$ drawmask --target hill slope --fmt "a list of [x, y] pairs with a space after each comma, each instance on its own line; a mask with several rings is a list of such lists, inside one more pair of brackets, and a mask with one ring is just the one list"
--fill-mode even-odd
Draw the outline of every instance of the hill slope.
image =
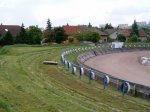
[[88, 79], [84, 76], [82, 80], [80, 80], [76, 77], [72, 76], [67, 70], [65, 70], [61, 64], [57, 66], [53, 65], [44, 65], [41, 63], [45, 60], [55, 60], [60, 63], [60, 57], [62, 50], [66, 48], [65, 46], [41, 47], [32, 47], [30, 46], [26, 47], [10, 46], [0, 50], [0, 112], [106, 112], [116, 112], [129, 111], [150, 112], [150, 101], [129, 96], [122, 97], [120, 92], [110, 89], [103, 90], [103, 86], [96, 83], [97, 82], [92, 82], [92, 84], [88, 85]]

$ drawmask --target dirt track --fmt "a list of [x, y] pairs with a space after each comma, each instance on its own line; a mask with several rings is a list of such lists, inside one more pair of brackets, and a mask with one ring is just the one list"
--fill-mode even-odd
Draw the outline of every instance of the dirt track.
[[137, 51], [139, 52], [134, 52], [116, 53], [104, 55], [101, 55], [90, 59], [85, 62], [84, 64], [96, 69], [104, 72], [113, 76], [126, 80], [140, 84], [141, 84], [145, 85], [150, 86], [150, 66], [145, 66], [139, 63], [138, 58], [138, 57], [145, 56], [150, 57], [150, 51]]

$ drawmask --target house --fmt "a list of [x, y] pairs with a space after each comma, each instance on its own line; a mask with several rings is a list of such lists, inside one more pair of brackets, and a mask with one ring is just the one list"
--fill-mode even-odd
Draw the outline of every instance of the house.
[[107, 36], [108, 36], [104, 31], [103, 33], [100, 29], [92, 27], [91, 28], [87, 27], [85, 27], [81, 28], [89, 31], [96, 32], [100, 35], [101, 40], [100, 38], [100, 42], [107, 42]]
[[139, 39], [140, 37], [141, 41], [144, 41], [148, 39], [148, 36], [144, 30], [139, 30]]
[[[77, 33], [81, 31], [81, 30], [80, 26], [75, 26], [65, 25], [67, 26], [63, 26], [63, 28], [65, 32], [68, 36], [68, 40], [70, 38], [74, 38], [74, 42], [77, 43], [78, 41], [76, 36], [74, 35]], [[69, 41], [64, 42], [67, 44], [68, 42]]]
[[112, 39], [114, 40], [117, 39], [117, 35], [118, 35], [117, 29], [106, 29], [104, 32]]
[[104, 32], [103, 32], [100, 30], [99, 29], [101, 40], [101, 42], [107, 42], [108, 35]]
[[[132, 30], [130, 29], [107, 29], [106, 28], [105, 33], [107, 33], [111, 39], [117, 40], [117, 36], [120, 34], [124, 35], [126, 38], [127, 41], [131, 36], [131, 34]], [[139, 32], [139, 37], [141, 41], [143, 41], [147, 40], [147, 35], [144, 30], [140, 29]]]
[[9, 30], [14, 38], [16, 35], [17, 37], [17, 33], [18, 35], [21, 29], [22, 28], [18, 25], [2, 25], [1, 23], [0, 28], [0, 33], [2, 36], [6, 36], [5, 35]]
[[76, 40], [78, 40], [76, 38], [78, 38], [74, 35], [77, 33], [83, 31], [87, 31], [85, 30], [95, 32], [99, 33], [99, 34], [101, 38], [101, 42], [107, 42], [107, 37], [108, 35], [97, 28], [91, 27], [85, 26], [87, 25], [81, 25], [75, 26], [65, 25], [67, 26], [63, 26], [63, 27], [65, 31], [68, 36], [68, 38], [75, 37], [75, 41]]
[[71, 36], [77, 33], [78, 32], [82, 31], [81, 30], [80, 26], [75, 26], [65, 25], [67, 26], [63, 26], [63, 28], [68, 36]]

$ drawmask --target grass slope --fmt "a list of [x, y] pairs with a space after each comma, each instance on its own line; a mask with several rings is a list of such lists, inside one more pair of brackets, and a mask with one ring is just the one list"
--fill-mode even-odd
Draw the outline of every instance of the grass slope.
[[[18, 46], [6, 46], [0, 50], [0, 112], [110, 112], [117, 112], [128, 111], [135, 112], [133, 111], [142, 112], [150, 112], [150, 101], [129, 96], [122, 97], [120, 92], [109, 88], [104, 91], [103, 86], [95, 82], [89, 85], [87, 77], [85, 75], [80, 81], [77, 76], [75, 77], [73, 76], [60, 64], [58, 66], [50, 65], [43, 65], [41, 61], [48, 60], [55, 60], [60, 63], [60, 56], [62, 51], [69, 46], [50, 46], [52, 47], [26, 46], [25, 45], [20, 47]], [[76, 57], [74, 54], [71, 58]], [[74, 47], [73, 45], [68, 47]]]

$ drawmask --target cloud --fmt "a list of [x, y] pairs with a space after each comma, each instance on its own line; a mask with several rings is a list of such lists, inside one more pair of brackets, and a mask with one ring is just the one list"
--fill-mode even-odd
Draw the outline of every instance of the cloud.
[[146, 0], [104, 0], [52, 0], [0, 0], [0, 5], [1, 11], [0, 9], [1, 17], [0, 22], [2, 22], [6, 24], [18, 24], [20, 25], [23, 21], [26, 26], [33, 25], [37, 25], [44, 27], [46, 26], [46, 22], [49, 17], [52, 22], [53, 26], [57, 26], [66, 24], [67, 23], [75, 25], [80, 24], [87, 24], [91, 21], [92, 25], [99, 26], [99, 24], [104, 24], [108, 22], [114, 24], [112, 25], [116, 25], [119, 23], [127, 23], [131, 24], [135, 18], [139, 21], [148, 21], [148, 18], [150, 18], [150, 9], [149, 7], [150, 1]]

